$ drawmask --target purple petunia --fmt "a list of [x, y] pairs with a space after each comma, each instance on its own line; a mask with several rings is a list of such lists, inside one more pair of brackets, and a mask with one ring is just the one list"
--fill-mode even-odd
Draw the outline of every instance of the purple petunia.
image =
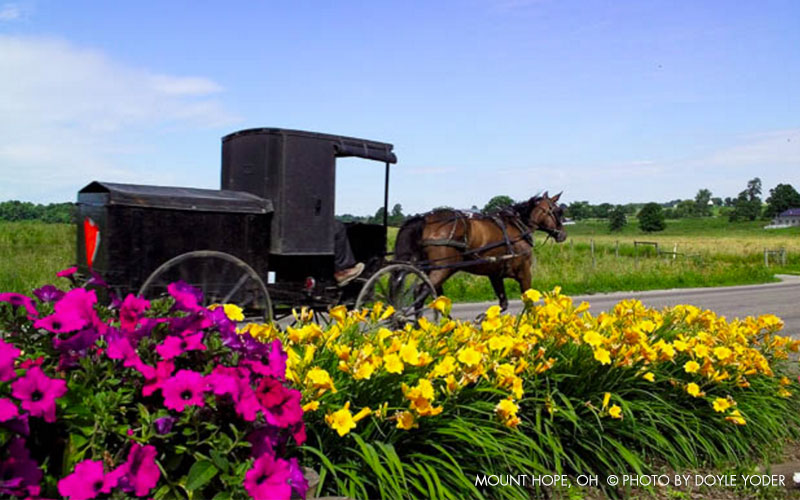
[[161, 435], [170, 433], [173, 427], [176, 420], [174, 417], [167, 416], [156, 419], [153, 423], [157, 433]]
[[55, 422], [56, 400], [65, 394], [67, 390], [65, 380], [48, 378], [39, 366], [31, 367], [22, 377], [11, 383], [12, 395], [22, 402], [21, 406], [33, 416], [43, 416], [45, 421], [50, 423]]
[[54, 306], [54, 314], [36, 321], [34, 327], [43, 328], [54, 333], [64, 333], [79, 330], [89, 325], [99, 326], [101, 323], [93, 309], [97, 301], [95, 290], [88, 291], [79, 287], [66, 293]]
[[289, 481], [295, 494], [301, 498], [305, 498], [309, 485], [298, 462], [297, 458], [291, 458], [289, 461], [290, 466]]
[[0, 293], [0, 302], [7, 302], [16, 307], [24, 307], [28, 313], [28, 317], [32, 319], [38, 315], [38, 313], [31, 298], [17, 293]]
[[40, 489], [39, 484], [42, 478], [43, 474], [35, 460], [31, 459], [29, 451], [25, 445], [25, 440], [21, 438], [14, 438], [8, 447], [9, 457], [0, 464], [0, 494], [21, 496], [28, 495], [38, 495]]
[[142, 392], [144, 396], [149, 396], [156, 391], [162, 388], [165, 381], [171, 377], [175, 368], [173, 361], [159, 361], [155, 369], [147, 365], [143, 365], [141, 372], [146, 379], [146, 383], [143, 388]]
[[244, 486], [248, 493], [255, 499], [272, 499], [274, 500], [291, 498], [292, 490], [290, 483], [291, 472], [289, 462], [275, 457], [270, 454], [265, 454], [255, 460], [252, 468], [245, 474]]
[[202, 293], [197, 289], [189, 285], [182, 281], [178, 281], [167, 286], [169, 294], [175, 299], [175, 307], [176, 309], [188, 312], [196, 312], [204, 309], [201, 305], [203, 300]]
[[14, 368], [14, 364], [21, 351], [15, 347], [15, 346], [0, 339], [0, 381], [9, 381], [16, 377], [16, 373]]
[[50, 284], [34, 290], [34, 295], [42, 302], [55, 302], [61, 299], [65, 294], [65, 292]]
[[85, 460], [75, 465], [73, 473], [65, 477], [58, 482], [58, 491], [64, 497], [68, 497], [72, 500], [87, 500], [95, 498], [101, 493], [104, 485], [104, 477], [103, 464], [101, 461]]
[[71, 276], [77, 272], [77, 268], [78, 267], [74, 266], [57, 272], [56, 275], [59, 277], [67, 277]]
[[207, 388], [202, 374], [189, 370], [180, 370], [176, 374], [165, 381], [162, 387], [162, 394], [164, 398], [164, 405], [168, 408], [182, 412], [187, 405], [204, 406], [204, 392]]

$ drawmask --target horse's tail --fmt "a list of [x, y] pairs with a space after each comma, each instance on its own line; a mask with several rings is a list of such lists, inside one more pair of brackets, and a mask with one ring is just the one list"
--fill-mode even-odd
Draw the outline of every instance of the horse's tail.
[[424, 260], [423, 247], [421, 243], [423, 230], [426, 224], [424, 216], [419, 215], [410, 218], [404, 222], [397, 234], [395, 246], [395, 260], [409, 262], [415, 262]]

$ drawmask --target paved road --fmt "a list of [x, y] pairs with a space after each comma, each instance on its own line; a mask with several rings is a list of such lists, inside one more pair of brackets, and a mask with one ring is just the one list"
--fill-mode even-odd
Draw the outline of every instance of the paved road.
[[[779, 275], [782, 281], [778, 283], [729, 287], [678, 289], [641, 292], [618, 292], [607, 294], [584, 295], [572, 297], [577, 304], [584, 300], [591, 304], [590, 311], [594, 314], [609, 309], [622, 299], [633, 298], [641, 300], [645, 305], [658, 308], [685, 303], [712, 310], [730, 319], [738, 317], [771, 313], [781, 317], [785, 323], [784, 333], [800, 339], [800, 276]], [[453, 317], [470, 320], [497, 302], [484, 303], [453, 304]], [[521, 301], [510, 301], [509, 312], [518, 312], [521, 307]]]

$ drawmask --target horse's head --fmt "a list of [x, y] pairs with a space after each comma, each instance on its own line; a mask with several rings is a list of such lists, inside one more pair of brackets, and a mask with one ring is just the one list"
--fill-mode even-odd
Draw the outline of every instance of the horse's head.
[[557, 203], [562, 193], [549, 197], [546, 191], [542, 197], [536, 196], [527, 201], [520, 204], [517, 211], [523, 219], [526, 224], [533, 230], [540, 230], [545, 232], [555, 239], [556, 242], [560, 243], [566, 240], [567, 235], [562, 225], [563, 209]]

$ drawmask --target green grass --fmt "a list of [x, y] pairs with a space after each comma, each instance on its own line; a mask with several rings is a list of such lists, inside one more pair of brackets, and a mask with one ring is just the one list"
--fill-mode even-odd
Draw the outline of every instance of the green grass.
[[[610, 233], [605, 220], [587, 220], [566, 227], [570, 238], [564, 244], [556, 244], [551, 240], [545, 244], [543, 235], [538, 233], [533, 286], [539, 289], [550, 289], [559, 284], [568, 294], [579, 294], [618, 291], [631, 291], [680, 287], [715, 286], [773, 282], [775, 273], [800, 273], [800, 228], [764, 230], [765, 221], [730, 223], [723, 218], [667, 220], [667, 229], [661, 233], [646, 234], [639, 231], [634, 218], [620, 233]], [[32, 222], [0, 222], [0, 290], [23, 293], [55, 280], [55, 272], [75, 263], [75, 229], [73, 225]], [[453, 299], [459, 301], [495, 300], [488, 278], [459, 272], [445, 284], [445, 292]], [[788, 257], [787, 266], [765, 268], [763, 264], [763, 248], [787, 248]], [[637, 260], [633, 241], [657, 241], [662, 250], [671, 251], [676, 247], [682, 255], [674, 259], [656, 256], [653, 251], [641, 250]], [[510, 296], [518, 296], [519, 288], [514, 280], [506, 280], [506, 286]], [[388, 247], [393, 248], [397, 229], [389, 228]], [[593, 262], [590, 243], [594, 239], [595, 255]]]
[[48, 283], [56, 283], [55, 272], [75, 264], [75, 226], [70, 224], [52, 224], [37, 222], [0, 222], [0, 292], [30, 293], [34, 289]]

